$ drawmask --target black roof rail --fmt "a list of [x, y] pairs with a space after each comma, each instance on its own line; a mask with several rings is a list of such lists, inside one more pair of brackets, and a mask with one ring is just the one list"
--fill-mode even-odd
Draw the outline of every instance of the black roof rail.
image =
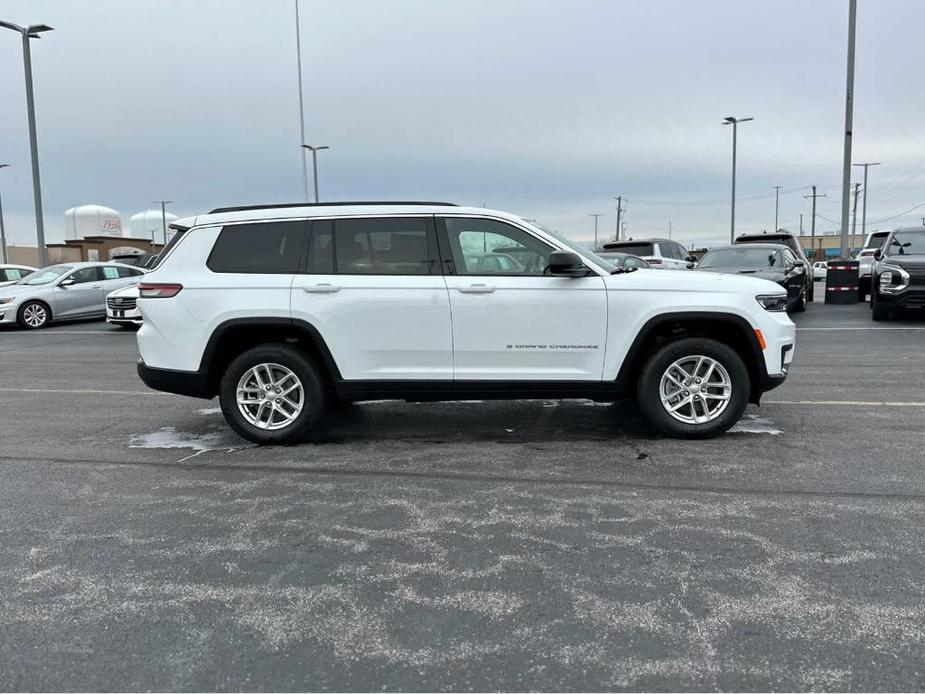
[[311, 203], [302, 202], [294, 203], [283, 203], [250, 205], [223, 207], [213, 209], [207, 214], [267, 209], [279, 209], [299, 207], [358, 206], [374, 206], [393, 205], [416, 206], [445, 206], [456, 207], [455, 203], [429, 201], [335, 201], [337, 202]]

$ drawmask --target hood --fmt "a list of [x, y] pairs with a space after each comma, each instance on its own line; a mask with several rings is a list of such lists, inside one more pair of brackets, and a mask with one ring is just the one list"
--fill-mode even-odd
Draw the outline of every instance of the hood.
[[140, 294], [139, 289], [137, 285], [131, 285], [126, 287], [121, 288], [109, 293], [106, 297], [118, 297], [139, 298]]
[[722, 274], [736, 274], [750, 276], [776, 282], [781, 280], [785, 274], [784, 272], [767, 268], [762, 269], [758, 269], [746, 267], [725, 267], [721, 268], [697, 268], [695, 271]]
[[899, 266], [905, 269], [925, 270], [925, 255], [897, 255], [884, 256], [880, 262], [887, 264]]
[[54, 284], [38, 285], [32, 285], [11, 284], [0, 287], [0, 297], [15, 297], [37, 293], [43, 293], [52, 287]]
[[605, 282], [609, 288], [620, 289], [624, 288], [651, 291], [663, 291], [675, 293], [701, 292], [710, 293], [750, 294], [783, 294], [783, 289], [772, 280], [765, 279], [752, 274], [743, 275], [714, 272], [687, 271], [683, 272], [677, 271], [668, 272], [654, 269], [640, 269], [629, 273], [606, 276]]

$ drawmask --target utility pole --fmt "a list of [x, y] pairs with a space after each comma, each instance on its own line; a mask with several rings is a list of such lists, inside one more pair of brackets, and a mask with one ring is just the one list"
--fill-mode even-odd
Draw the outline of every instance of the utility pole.
[[[8, 263], [6, 239], [2, 205], [2, 195], [0, 195], [0, 263]], [[0, 164], [0, 169], [9, 167], [9, 164]]]
[[[160, 204], [161, 209], [162, 223], [163, 242], [166, 246], [167, 241], [166, 236], [167, 227], [166, 220], [166, 205], [172, 203], [172, 200], [159, 200], [157, 201], [153, 201], [157, 204]], [[152, 232], [152, 246], [154, 242], [154, 235]]]
[[815, 257], [815, 233], [816, 211], [816, 197], [826, 197], [826, 194], [817, 194], [817, 185], [812, 185], [812, 195], [802, 196], [805, 198], [812, 198], [811, 234], [811, 242], [812, 260], [818, 260]]
[[800, 213], [800, 226], [799, 224], [800, 236], [804, 235], [803, 234], [803, 213]]
[[779, 191], [782, 186], [774, 186], [775, 192], [775, 215], [774, 232], [777, 232], [779, 228], [778, 222], [779, 216]]
[[734, 243], [735, 239], [735, 202], [736, 180], [737, 135], [737, 124], [754, 120], [754, 117], [738, 118], [730, 116], [725, 118], [723, 124], [733, 126], [732, 167], [731, 217], [730, 230], [730, 243]]
[[589, 215], [594, 218], [594, 250], [596, 251], [598, 248], [598, 221], [600, 216], [603, 216], [599, 213]]
[[880, 165], [880, 162], [869, 162], [865, 163], [854, 164], [854, 166], [864, 167], [863, 192], [863, 201], [862, 224], [862, 234], [866, 240], [866, 222], [868, 178], [868, 167], [873, 166]]
[[[299, 0], [294, 0], [295, 10], [296, 43], [298, 82], [299, 111], [300, 123], [300, 136], [299, 143], [304, 145], [305, 141], [304, 107], [303, 96], [303, 84], [301, 50], [299, 5]], [[304, 149], [301, 150], [301, 158], [303, 182], [303, 192], [305, 201], [308, 202], [309, 198], [309, 193], [307, 169], [306, 153]]]
[[617, 202], [616, 215], [615, 241], [621, 241], [621, 225], [622, 203], [622, 196], [617, 196], [614, 198]]
[[672, 223], [670, 219], [668, 222], [668, 239], [670, 242], [672, 235]]
[[853, 203], [853, 218], [851, 234], [851, 239], [853, 243], [853, 240], [856, 235], [857, 217], [857, 211], [858, 199], [860, 191], [860, 183], [855, 183], [855, 189], [853, 195], [854, 198]]
[[855, 70], [855, 59], [857, 0], [849, 0], [849, 15], [847, 61], [845, 121], [845, 133], [843, 163], [841, 231], [841, 246], [840, 253], [842, 258], [848, 258], [848, 232], [849, 210], [850, 173], [852, 153], [853, 103], [853, 97]]

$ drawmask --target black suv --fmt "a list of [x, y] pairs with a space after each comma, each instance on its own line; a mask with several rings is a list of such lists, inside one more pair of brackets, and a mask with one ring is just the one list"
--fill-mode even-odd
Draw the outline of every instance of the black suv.
[[906, 309], [925, 309], [925, 227], [895, 229], [874, 256], [875, 262], [873, 266], [871, 300], [872, 314], [875, 321], [887, 320]]
[[780, 244], [788, 247], [798, 259], [802, 261], [807, 271], [805, 275], [807, 284], [806, 289], [806, 297], [809, 302], [814, 301], [814, 284], [813, 273], [809, 270], [811, 264], [796, 236], [788, 232], [781, 230], [773, 233], [749, 234], [741, 235], [735, 240], [734, 244], [765, 243]]

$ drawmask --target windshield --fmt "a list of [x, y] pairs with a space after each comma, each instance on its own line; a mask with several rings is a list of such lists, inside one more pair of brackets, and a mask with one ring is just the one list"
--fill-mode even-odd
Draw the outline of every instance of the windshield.
[[712, 250], [707, 253], [699, 263], [698, 268], [747, 268], [762, 269], [776, 267], [780, 264], [777, 251], [763, 248], [735, 248], [729, 248]]
[[898, 232], [894, 233], [887, 250], [888, 255], [925, 255], [925, 231], [913, 231], [911, 232]]
[[39, 285], [50, 284], [74, 268], [68, 265], [59, 265], [49, 267], [39, 270], [28, 276], [20, 280], [18, 284], [29, 285]]
[[531, 225], [540, 229], [551, 236], [576, 253], [584, 257], [593, 261], [603, 269], [609, 272], [617, 268], [614, 264], [599, 256], [592, 251], [578, 244], [561, 234], [535, 222], [527, 222]]

